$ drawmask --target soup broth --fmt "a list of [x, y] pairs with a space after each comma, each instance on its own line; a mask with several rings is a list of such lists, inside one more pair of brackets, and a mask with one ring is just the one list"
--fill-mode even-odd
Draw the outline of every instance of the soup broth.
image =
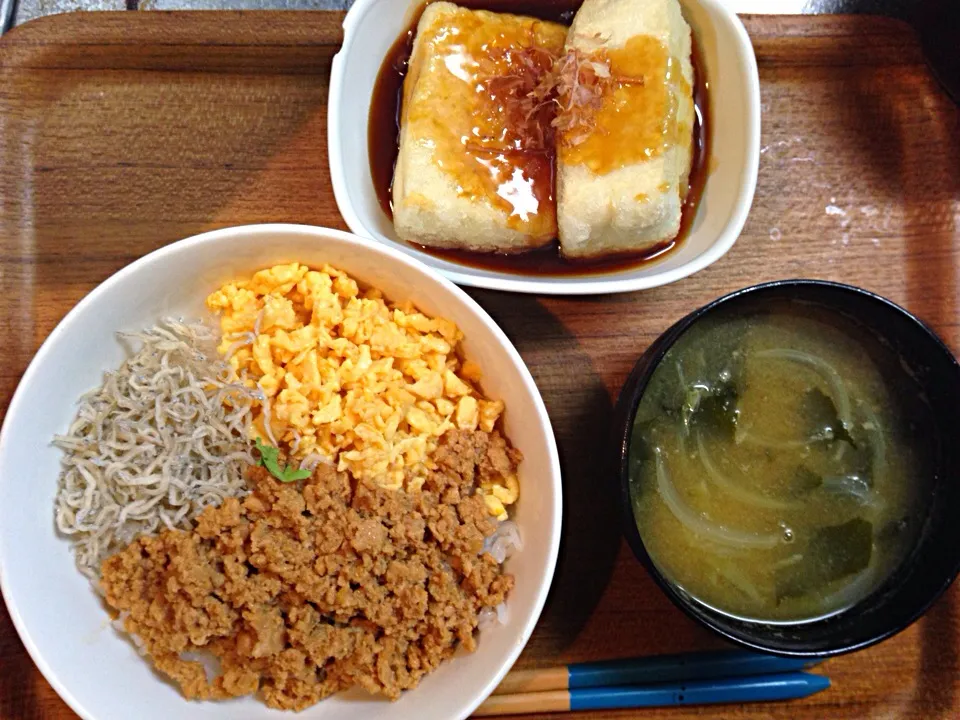
[[933, 432], [918, 426], [922, 397], [891, 349], [853, 325], [815, 307], [783, 304], [756, 315], [705, 319], [692, 326], [667, 352], [650, 381], [638, 408], [631, 443], [631, 492], [635, 519], [649, 554], [659, 570], [697, 600], [720, 611], [743, 618], [779, 622], [807, 620], [839, 612], [871, 593], [903, 562], [921, 530]]

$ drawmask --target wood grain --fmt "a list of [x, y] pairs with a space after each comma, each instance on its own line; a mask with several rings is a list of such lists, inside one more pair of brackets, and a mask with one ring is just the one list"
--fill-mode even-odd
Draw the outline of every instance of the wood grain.
[[[599, 298], [538, 298], [475, 290], [473, 294], [505, 329], [531, 368], [553, 419], [564, 466], [565, 500], [562, 556], [546, 611], [518, 666], [524, 667], [712, 647], [718, 641], [682, 616], [656, 588], [619, 538], [613, 501], [597, 471], [612, 403], [632, 364], [654, 338], [682, 315], [725, 292], [760, 281], [803, 276], [845, 281], [882, 293], [929, 321], [955, 352], [960, 348], [960, 113], [931, 78], [911, 29], [892, 20], [852, 17], [746, 18], [760, 65], [764, 125], [760, 180], [750, 219], [737, 245], [719, 263], [680, 283], [652, 291]], [[72, 305], [111, 273], [152, 249], [200, 231], [242, 223], [286, 221], [344, 227], [330, 190], [325, 117], [330, 58], [339, 44], [341, 16], [335, 13], [97, 13], [49, 18], [20, 27], [0, 41], [0, 329], [5, 357], [0, 369], [0, 412], [37, 347]], [[954, 588], [922, 621], [878, 647], [825, 663], [834, 688], [807, 700], [784, 704], [644, 711], [644, 717], [683, 718], [717, 714], [737, 718], [950, 718], [960, 713], [960, 590]], [[4, 612], [0, 609], [0, 718], [73, 718], [30, 661]], [[583, 713], [584, 718], [627, 718], [636, 712]]]

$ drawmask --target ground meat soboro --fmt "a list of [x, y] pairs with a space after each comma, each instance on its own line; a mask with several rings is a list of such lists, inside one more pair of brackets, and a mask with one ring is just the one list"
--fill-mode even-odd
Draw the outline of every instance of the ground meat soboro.
[[[519, 456], [497, 433], [453, 431], [445, 435], [434, 457], [438, 466], [420, 492], [411, 494], [354, 481], [326, 466], [300, 485], [279, 483], [260, 467], [249, 471], [253, 492], [242, 501], [232, 498], [202, 514], [194, 531], [167, 531], [156, 537], [142, 537], [103, 563], [101, 583], [109, 605], [121, 614], [126, 630], [137, 635], [158, 669], [178, 682], [187, 698], [218, 699], [258, 692], [270, 707], [299, 710], [353, 684], [394, 699], [460, 648], [473, 651], [479, 610], [502, 603], [514, 582], [488, 554], [479, 554], [494, 525], [476, 488], [497, 473], [515, 471]], [[195, 651], [210, 652], [220, 660], [220, 673], [210, 681], [201, 663], [182, 656]]]

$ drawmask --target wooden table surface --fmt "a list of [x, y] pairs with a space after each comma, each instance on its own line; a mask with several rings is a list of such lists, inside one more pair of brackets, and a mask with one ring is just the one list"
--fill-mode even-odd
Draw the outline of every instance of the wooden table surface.
[[[893, 21], [867, 17], [746, 17], [760, 66], [763, 116], [762, 158], [756, 200], [743, 235], [727, 257], [691, 278], [653, 291], [596, 298], [549, 298], [471, 291], [511, 337], [533, 372], [553, 420], [562, 455], [565, 498], [562, 556], [547, 607], [519, 667], [715, 647], [718, 641], [678, 612], [655, 587], [621, 540], [612, 499], [596, 469], [614, 398], [633, 363], [652, 340], [683, 314], [728, 291], [765, 280], [802, 276], [844, 281], [882, 293], [927, 320], [956, 352], [960, 347], [960, 113], [931, 78], [910, 28]], [[344, 227], [330, 190], [325, 115], [330, 59], [340, 40], [340, 14], [320, 13], [97, 14], [49, 18], [18, 28], [0, 43], [0, 410], [4, 409], [23, 370], [40, 343], [75, 302], [117, 269], [156, 247], [204, 230], [242, 223], [285, 221]], [[954, 587], [919, 623], [880, 646], [823, 664], [834, 688], [802, 702], [644, 711], [644, 717], [682, 718], [706, 715], [741, 718], [946, 718], [960, 715], [960, 589]], [[0, 607], [0, 719], [74, 717], [37, 671]], [[583, 718], [625, 718], [639, 712], [584, 712]]]

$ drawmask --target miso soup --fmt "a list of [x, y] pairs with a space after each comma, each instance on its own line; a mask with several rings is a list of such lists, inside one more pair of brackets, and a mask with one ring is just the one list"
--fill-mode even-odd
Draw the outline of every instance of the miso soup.
[[635, 519], [649, 554], [662, 573], [702, 604], [741, 618], [777, 622], [809, 620], [842, 611], [878, 588], [909, 555], [925, 521], [934, 432], [923, 425], [925, 399], [895, 352], [851, 321], [814, 306], [785, 302], [749, 316], [707, 317], [695, 324], [667, 351], [645, 390], [636, 415], [630, 448], [632, 501]]

